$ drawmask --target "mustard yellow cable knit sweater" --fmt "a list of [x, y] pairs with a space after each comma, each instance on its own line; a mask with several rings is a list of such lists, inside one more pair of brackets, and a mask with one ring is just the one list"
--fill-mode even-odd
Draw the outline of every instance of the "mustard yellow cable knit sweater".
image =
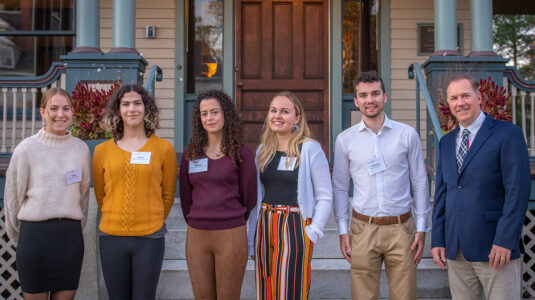
[[[78, 138], [73, 137], [70, 133], [60, 136], [49, 133], [42, 128], [38, 133], [25, 139], [17, 145], [12, 155], [6, 175], [5, 195], [4, 199], [5, 203], [6, 230], [9, 237], [16, 245], [18, 240], [20, 221], [42, 221], [57, 218], [68, 218], [82, 221], [84, 227], [87, 216], [87, 205], [89, 197], [90, 179], [90, 154], [87, 145]], [[66, 173], [79, 168], [82, 174], [80, 181], [67, 184]]]
[[138, 164], [130, 164], [131, 153], [118, 147], [113, 139], [106, 141], [96, 147], [93, 159], [93, 178], [95, 194], [101, 214], [101, 219], [99, 229], [105, 233], [118, 236], [138, 236], [152, 234], [161, 228], [172, 207], [176, 188], [177, 168], [177, 160], [175, 151], [171, 143], [152, 134], [145, 145], [138, 152], [151, 152], [150, 162], [148, 165]]

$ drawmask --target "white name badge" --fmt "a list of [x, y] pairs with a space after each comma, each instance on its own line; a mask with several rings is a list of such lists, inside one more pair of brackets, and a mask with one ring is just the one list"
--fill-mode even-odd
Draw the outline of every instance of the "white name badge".
[[201, 159], [193, 160], [189, 162], [189, 173], [195, 173], [204, 172], [208, 171], [208, 158], [203, 158]]
[[81, 168], [75, 168], [75, 169], [67, 171], [66, 176], [66, 184], [69, 185], [73, 184], [77, 182], [81, 182], [82, 178], [82, 172]]
[[281, 158], [279, 162], [277, 170], [282, 171], [293, 171], [295, 168], [297, 158], [295, 157], [291, 158], [291, 163], [290, 161], [288, 165], [286, 162], [290, 159], [285, 156], [281, 156]]
[[131, 157], [130, 164], [142, 164], [147, 165], [150, 163], [151, 153], [152, 152], [132, 152]]
[[379, 158], [374, 158], [366, 162], [367, 167], [370, 175], [373, 175], [382, 171], [386, 169], [386, 166], [382, 157], [377, 157]]

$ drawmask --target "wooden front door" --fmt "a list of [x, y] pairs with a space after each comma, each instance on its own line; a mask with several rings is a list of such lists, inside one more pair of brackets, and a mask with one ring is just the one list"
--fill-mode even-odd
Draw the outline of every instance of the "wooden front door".
[[328, 0], [296, 0], [292, 1], [262, 0], [237, 0], [236, 21], [236, 104], [246, 130], [248, 145], [254, 150], [259, 143], [264, 120], [267, 114], [271, 98], [280, 91], [290, 91], [296, 94], [303, 103], [312, 137], [321, 143], [324, 150], [328, 153], [329, 136], [328, 47]]

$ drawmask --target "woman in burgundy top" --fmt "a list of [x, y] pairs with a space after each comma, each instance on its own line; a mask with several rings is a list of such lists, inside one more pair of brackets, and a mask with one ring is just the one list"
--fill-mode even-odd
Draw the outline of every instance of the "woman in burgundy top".
[[233, 103], [228, 95], [218, 89], [200, 93], [192, 109], [192, 136], [182, 158], [180, 169], [180, 198], [183, 214], [188, 225], [186, 245], [186, 258], [195, 299], [239, 299], [247, 261], [248, 252], [246, 222], [252, 209], [256, 204], [257, 192], [256, 170], [253, 153], [245, 145], [244, 131], [241, 125]]

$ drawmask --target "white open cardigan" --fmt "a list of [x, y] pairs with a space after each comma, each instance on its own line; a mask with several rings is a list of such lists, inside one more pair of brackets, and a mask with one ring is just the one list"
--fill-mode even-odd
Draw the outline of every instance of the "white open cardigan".
[[[301, 161], [299, 165], [298, 176], [298, 194], [297, 199], [303, 219], [312, 218], [312, 223], [305, 228], [305, 231], [310, 240], [314, 243], [323, 236], [323, 228], [329, 217], [332, 204], [332, 187], [330, 175], [329, 165], [325, 155], [319, 143], [309, 139], [302, 144], [301, 155]], [[249, 255], [254, 255], [254, 243], [256, 228], [260, 210], [264, 196], [264, 188], [260, 179], [260, 172], [257, 171], [258, 192], [257, 203], [256, 207], [252, 211], [249, 220], [248, 239]], [[256, 153], [257, 170], [258, 168], [258, 154], [262, 145], [260, 145]]]

